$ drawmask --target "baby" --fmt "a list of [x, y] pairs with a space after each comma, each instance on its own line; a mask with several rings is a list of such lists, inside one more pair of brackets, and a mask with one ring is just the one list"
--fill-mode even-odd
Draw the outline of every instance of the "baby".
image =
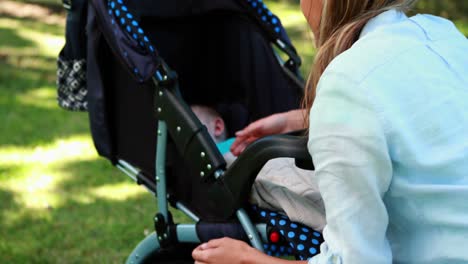
[[230, 147], [234, 141], [235, 138], [227, 139], [227, 133], [225, 123], [219, 113], [212, 108], [206, 106], [196, 105], [191, 106], [193, 112], [207, 129], [209, 133], [215, 142], [218, 148], [225, 159], [228, 167], [234, 162], [236, 158], [230, 151]]
[[[286, 158], [279, 158], [271, 160], [265, 164], [259, 173], [253, 185], [249, 199], [251, 203], [263, 208], [284, 213], [293, 221], [301, 223], [316, 230], [321, 231], [325, 225], [325, 211], [321, 197], [314, 179], [314, 172], [303, 170], [295, 166], [294, 159]], [[232, 144], [235, 138], [227, 139], [226, 127], [223, 118], [212, 108], [199, 105], [192, 105], [191, 107], [194, 113], [205, 126], [225, 158], [229, 167], [236, 158], [229, 150], [231, 144]]]

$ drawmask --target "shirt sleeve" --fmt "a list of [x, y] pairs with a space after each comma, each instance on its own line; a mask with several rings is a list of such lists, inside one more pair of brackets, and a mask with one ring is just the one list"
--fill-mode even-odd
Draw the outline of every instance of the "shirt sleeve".
[[[377, 103], [371, 101], [369, 93], [360, 87], [358, 83], [342, 74], [334, 73], [328, 73], [321, 78], [316, 98], [310, 114], [309, 150], [316, 167], [316, 175], [319, 188], [325, 205], [327, 224], [324, 230], [325, 241], [321, 248], [321, 253], [309, 261], [310, 264], [335, 263], [349, 264], [354, 263], [392, 263], [392, 256], [389, 244], [386, 238], [386, 232], [388, 224], [388, 216], [385, 205], [382, 199], [389, 186], [392, 175], [392, 167], [385, 136], [383, 123], [377, 110], [373, 106]], [[376, 90], [380, 87], [371, 87]]]

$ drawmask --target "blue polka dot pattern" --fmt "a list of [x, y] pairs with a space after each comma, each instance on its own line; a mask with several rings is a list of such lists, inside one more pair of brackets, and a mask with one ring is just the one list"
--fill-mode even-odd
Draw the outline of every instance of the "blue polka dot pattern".
[[320, 233], [299, 223], [292, 223], [285, 215], [263, 209], [258, 209], [257, 207], [253, 207], [253, 211], [251, 213], [253, 216], [255, 221], [265, 222], [269, 228], [272, 228], [280, 233], [282, 237], [278, 243], [264, 244], [265, 251], [272, 256], [282, 256], [293, 255], [300, 260], [307, 260], [319, 253], [320, 249], [319, 247], [323, 240]]
[[317, 254], [317, 250], [315, 248], [311, 247], [310, 249], [309, 247], [309, 253], [313, 255]]
[[[127, 35], [129, 39], [135, 41], [135, 48], [139, 48], [143, 54], [149, 54], [156, 55], [156, 51], [150, 42], [149, 38], [145, 34], [144, 30], [140, 27], [138, 21], [136, 21], [134, 16], [130, 13], [128, 7], [124, 5], [122, 0], [108, 0], [107, 3], [108, 12], [111, 18], [111, 24], [115, 27], [114, 31], [116, 35], [120, 33], [119, 32], [118, 27], [120, 27], [122, 33]], [[142, 74], [135, 66], [133, 72], [138, 79], [142, 81]], [[126, 50], [122, 50], [124, 57], [128, 57]]]
[[273, 14], [263, 2], [263, 0], [243, 0], [252, 13], [254, 13], [257, 18], [271, 30], [278, 34], [282, 33], [283, 28], [279, 26], [280, 24], [279, 18]]

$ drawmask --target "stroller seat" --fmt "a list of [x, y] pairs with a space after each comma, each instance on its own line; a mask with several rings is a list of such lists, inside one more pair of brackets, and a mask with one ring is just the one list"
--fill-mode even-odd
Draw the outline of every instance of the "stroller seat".
[[[130, 256], [129, 261], [142, 261], [136, 256], [154, 256], [154, 252], [168, 249], [179, 243], [197, 243], [217, 237], [228, 236], [248, 241], [259, 250], [264, 250], [264, 244], [272, 254], [292, 253], [303, 259], [315, 255], [322, 240], [320, 234], [294, 223], [288, 223], [288, 228], [306, 230], [311, 236], [303, 239], [302, 233], [284, 229], [286, 218], [273, 212], [267, 212], [272, 218], [265, 219], [266, 211], [257, 208], [251, 209], [247, 202], [248, 194], [257, 173], [268, 160], [279, 157], [291, 157], [302, 163], [312, 162], [305, 147], [306, 138], [286, 135], [262, 139], [247, 149], [229, 169], [205, 128], [189, 108], [191, 104], [209, 105], [219, 110], [227, 120], [237, 120], [228, 124], [230, 135], [250, 122], [272, 114], [298, 108], [302, 93], [302, 80], [298, 74], [300, 61], [278, 18], [271, 13], [261, 1], [250, 0], [196, 1], [151, 1], [91, 0], [88, 12], [88, 104], [92, 135], [99, 154], [109, 159], [113, 164], [157, 195], [158, 209], [155, 219], [156, 234], [144, 240]], [[184, 212], [196, 221], [197, 225], [175, 225], [167, 209], [168, 203]], [[288, 237], [312, 243], [315, 251], [299, 243], [291, 245]], [[287, 54], [290, 59], [284, 63], [271, 45]], [[280, 233], [281, 240], [273, 242], [270, 235]], [[264, 223], [256, 226], [252, 223], [251, 218]], [[211, 232], [214, 226], [221, 231]], [[295, 251], [288, 252], [287, 247]]]

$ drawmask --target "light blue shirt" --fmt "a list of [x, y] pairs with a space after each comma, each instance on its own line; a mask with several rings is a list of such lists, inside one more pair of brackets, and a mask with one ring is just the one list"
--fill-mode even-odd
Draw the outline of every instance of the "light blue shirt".
[[335, 58], [326, 70], [320, 81], [315, 102], [310, 113], [310, 138], [308, 147], [316, 166], [316, 177], [326, 207], [327, 225], [324, 230], [325, 243], [321, 246], [321, 254], [311, 259], [310, 264], [329, 263], [358, 264], [404, 263], [468, 263], [468, 41], [448, 20], [428, 15], [419, 15], [409, 18], [399, 11], [390, 10], [373, 19], [365, 26], [359, 39], [352, 48]]

